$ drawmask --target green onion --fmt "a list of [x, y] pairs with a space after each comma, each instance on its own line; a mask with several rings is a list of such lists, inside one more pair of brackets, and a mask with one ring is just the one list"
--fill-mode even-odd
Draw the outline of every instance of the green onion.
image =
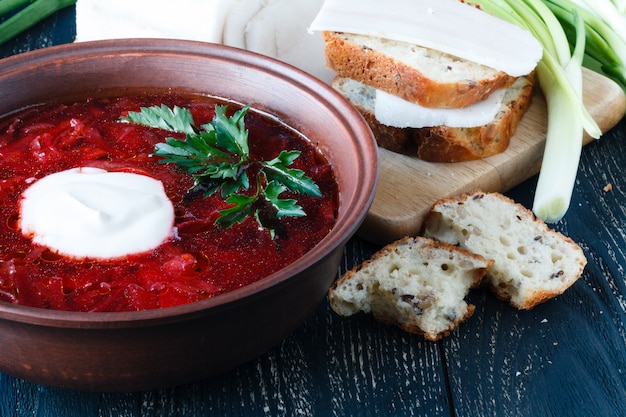
[[[557, 84], [547, 76], [542, 74], [543, 70], [541, 64], [538, 69], [541, 88], [545, 95], [548, 108], [548, 131], [541, 170], [539, 176], [533, 206], [533, 210], [538, 217], [548, 222], [555, 222], [561, 219], [568, 210], [579, 164], [580, 156], [583, 144], [583, 123], [579, 117], [569, 117], [576, 112], [577, 103], [571, 100]], [[565, 74], [582, 102], [582, 62], [584, 54], [585, 36], [584, 25], [581, 18], [576, 18], [575, 22], [578, 35], [573, 53], [570, 60], [564, 64]]]
[[[555, 222], [561, 219], [569, 208], [580, 157], [584, 130], [593, 138], [600, 137], [601, 131], [584, 106], [582, 98], [582, 66], [586, 51], [586, 22], [583, 15], [573, 7], [567, 7], [572, 3], [568, 0], [476, 0], [485, 11], [517, 24], [529, 30], [542, 44], [544, 48], [543, 56], [537, 67], [538, 82], [546, 99], [548, 111], [548, 123], [545, 148], [533, 205], [533, 212], [540, 218], [547, 222]], [[558, 3], [564, 8], [571, 11], [568, 28], [570, 36], [566, 32], [561, 21], [552, 10], [548, 3]], [[573, 44], [573, 52], [569, 47]]]
[[[613, 79], [626, 93], [626, 15], [608, 0], [602, 0], [592, 3], [588, 0], [584, 0], [587, 5], [582, 5], [566, 0], [544, 0], [562, 24], [572, 45], [576, 35], [573, 26], [573, 13], [579, 14], [584, 22], [586, 37], [585, 59], [584, 65]], [[621, 0], [621, 7], [625, 7], [626, 0]]]
[[0, 0], [0, 19], [10, 13], [14, 13], [7, 17], [0, 25], [0, 44], [3, 44], [56, 12], [60, 10], [75, 4], [77, 0]]
[[32, 0], [0, 0], [0, 17], [21, 7], [28, 3], [32, 3]]
[[617, 7], [617, 1], [613, 2], [609, 0], [583, 0], [585, 4], [592, 14], [596, 14], [599, 18], [608, 24], [622, 40], [626, 39], [626, 16], [624, 16], [625, 11], [624, 10], [626, 2], [624, 1], [619, 2], [621, 11]]

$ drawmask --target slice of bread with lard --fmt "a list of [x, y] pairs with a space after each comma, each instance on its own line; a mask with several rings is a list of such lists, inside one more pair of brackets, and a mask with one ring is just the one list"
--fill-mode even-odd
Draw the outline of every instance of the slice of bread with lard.
[[431, 108], [462, 108], [487, 98], [498, 89], [509, 87], [517, 78], [500, 71], [438, 51], [412, 44], [378, 37], [336, 32], [324, 32], [326, 65], [341, 77], [352, 79], [410, 102]]
[[532, 76], [517, 78], [513, 85], [506, 89], [495, 114], [490, 121], [483, 125], [468, 127], [459, 127], [448, 124], [438, 124], [433, 126], [413, 128], [411, 127], [403, 128], [386, 125], [376, 118], [376, 90], [372, 87], [349, 78], [336, 77], [332, 84], [333, 88], [342, 94], [364, 117], [374, 134], [380, 146], [389, 150], [408, 155], [415, 155], [423, 160], [433, 162], [454, 162], [480, 159], [503, 152], [509, 146], [511, 137], [532, 101], [534, 81]]
[[[456, 0], [393, 0], [393, 6], [374, 0], [364, 0], [356, 7], [360, 13], [350, 13], [349, 4], [357, 0], [326, 0], [310, 28], [324, 34], [326, 65], [342, 79], [351, 79], [373, 89], [373, 99], [368, 100], [369, 108], [365, 114], [380, 145], [394, 151], [419, 149], [415, 156], [431, 162], [453, 162], [480, 159], [506, 150], [519, 121], [530, 105], [536, 65], [542, 54], [541, 44], [527, 31]], [[501, 123], [503, 106], [508, 108], [505, 123]], [[479, 23], [468, 28], [470, 18]], [[407, 136], [419, 145], [407, 143]], [[350, 89], [338, 88], [341, 95]]]

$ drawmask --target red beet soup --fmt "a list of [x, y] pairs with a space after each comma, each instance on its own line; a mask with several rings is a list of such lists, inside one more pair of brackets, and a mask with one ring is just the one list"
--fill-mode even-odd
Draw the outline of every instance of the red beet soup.
[[[0, 122], [0, 214], [2, 221], [0, 236], [0, 301], [48, 309], [92, 312], [148, 310], [193, 302], [228, 292], [264, 278], [293, 262], [317, 244], [333, 227], [337, 213], [338, 191], [332, 168], [315, 146], [298, 132], [275, 119], [252, 109], [245, 115], [245, 125], [249, 133], [250, 156], [265, 160], [275, 159], [281, 150], [295, 150], [300, 152], [291, 167], [301, 170], [319, 186], [321, 197], [284, 192], [286, 198], [296, 199], [306, 216], [280, 218], [282, 234], [274, 238], [251, 217], [226, 229], [215, 224], [220, 210], [230, 207], [218, 191], [207, 198], [200, 193], [189, 193], [195, 181], [190, 174], [174, 164], [164, 164], [154, 155], [155, 145], [170, 137], [184, 140], [184, 135], [138, 125], [120, 122], [120, 117], [144, 107], [157, 105], [178, 106], [189, 109], [198, 126], [213, 120], [216, 105], [227, 105], [229, 115], [240, 109], [240, 105], [214, 98], [156, 93], [147, 95], [94, 99], [68, 104], [44, 104], [30, 107], [4, 117]], [[111, 172], [127, 172], [149, 176], [160, 181], [174, 208], [175, 217], [172, 236], [155, 248], [145, 252], [109, 259], [74, 258], [33, 242], [20, 231], [20, 202], [23, 192], [34, 182], [49, 175], [77, 167], [95, 167]]]

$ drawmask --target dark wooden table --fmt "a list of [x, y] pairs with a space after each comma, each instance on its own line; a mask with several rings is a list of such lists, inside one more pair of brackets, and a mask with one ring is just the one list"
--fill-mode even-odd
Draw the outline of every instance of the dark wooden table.
[[[553, 226], [582, 245], [589, 262], [581, 279], [563, 295], [529, 311], [518, 311], [483, 291], [474, 291], [469, 298], [477, 307], [474, 316], [441, 342], [434, 343], [378, 323], [366, 316], [343, 319], [334, 314], [325, 300], [303, 326], [273, 350], [227, 374], [192, 384], [147, 392], [121, 393], [76, 392], [41, 386], [0, 374], [0, 416], [272, 416], [626, 416], [626, 173], [626, 118], [612, 132], [584, 148], [571, 209], [563, 220]], [[9, 44], [0, 47], [0, 57], [74, 40], [74, 9], [59, 13]], [[340, 273], [369, 257], [378, 247], [355, 237], [348, 243]], [[536, 177], [506, 193], [524, 205], [531, 205]], [[612, 184], [612, 191], [604, 191], [606, 184]]]

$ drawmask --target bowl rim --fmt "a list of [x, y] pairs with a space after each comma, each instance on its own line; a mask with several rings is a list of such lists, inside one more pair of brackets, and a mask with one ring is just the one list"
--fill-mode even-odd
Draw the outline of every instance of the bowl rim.
[[[296, 67], [273, 58], [252, 52], [220, 44], [189, 40], [146, 38], [125, 38], [71, 43], [39, 49], [0, 59], [0, 78], [8, 76], [23, 69], [49, 65], [52, 61], [61, 62], [71, 58], [77, 59], [126, 55], [158, 55], [162, 54], [217, 59], [254, 67], [283, 78], [288, 78], [290, 82], [322, 102], [339, 110], [336, 114], [344, 125], [348, 125], [348, 119], [358, 122], [350, 125], [360, 138], [359, 146], [365, 149], [373, 160], [361, 160], [361, 184], [369, 188], [369, 193], [355, 193], [349, 212], [340, 200], [338, 221], [328, 234], [314, 247], [299, 259], [276, 272], [244, 287], [204, 300], [172, 307], [128, 312], [83, 312], [52, 310], [0, 302], [0, 319], [35, 325], [69, 328], [130, 328], [176, 322], [203, 315], [209, 310], [215, 311], [232, 308], [257, 293], [270, 292], [284, 284], [297, 273], [304, 270], [305, 263], [311, 266], [319, 263], [327, 257], [338, 247], [343, 247], [365, 219], [367, 212], [373, 201], [379, 173], [378, 146], [371, 130], [360, 113], [342, 96], [324, 82]], [[336, 239], [336, 244], [328, 246], [324, 243], [331, 239]], [[354, 210], [355, 206], [364, 210]]]

